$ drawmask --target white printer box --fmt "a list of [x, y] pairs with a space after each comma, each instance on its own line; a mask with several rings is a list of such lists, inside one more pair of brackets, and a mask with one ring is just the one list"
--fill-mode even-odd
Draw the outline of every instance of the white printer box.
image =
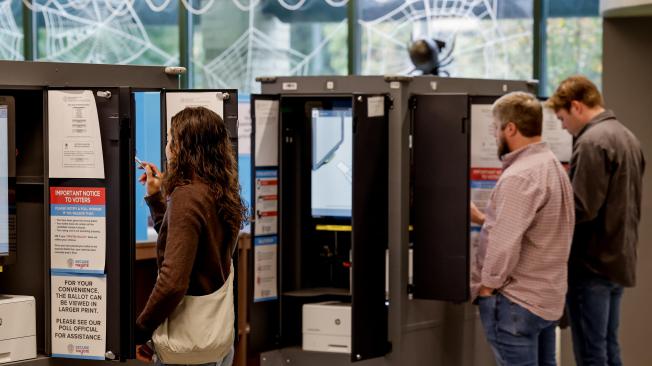
[[327, 302], [307, 304], [303, 305], [302, 314], [303, 350], [312, 351], [347, 353], [351, 353], [351, 308], [350, 304], [335, 301]]
[[28, 359], [36, 358], [36, 316], [35, 301], [34, 297], [29, 296], [7, 295], [0, 295], [0, 363], [10, 362]]

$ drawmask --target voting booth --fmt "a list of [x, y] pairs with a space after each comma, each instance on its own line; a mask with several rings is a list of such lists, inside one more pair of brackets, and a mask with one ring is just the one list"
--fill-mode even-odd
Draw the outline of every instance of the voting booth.
[[[465, 365], [491, 364], [493, 359], [486, 342], [475, 307], [469, 304], [469, 271], [479, 228], [472, 227], [468, 216], [471, 199], [482, 207], [500, 173], [490, 106], [500, 96], [513, 91], [535, 92], [536, 82], [461, 79], [426, 76], [337, 76], [333, 77], [278, 77], [260, 78], [262, 93], [251, 97], [254, 206], [252, 270], [250, 277], [250, 349], [260, 353], [261, 365], [303, 364], [320, 365], [342, 364], [387, 365], [426, 364]], [[555, 140], [560, 150], [570, 152], [571, 139], [552, 115], [548, 114], [549, 140]]]
[[135, 159], [138, 137], [149, 138], [148, 144], [140, 144], [138, 152], [140, 159], [164, 165], [167, 127], [172, 116], [186, 106], [206, 106], [222, 116], [230, 132], [233, 145], [237, 145], [237, 90], [200, 90], [184, 91], [178, 89], [178, 68], [18, 62], [0, 62], [0, 139], [6, 139], [8, 148], [0, 153], [0, 177], [3, 195], [0, 199], [0, 264], [6, 264], [0, 276], [0, 293], [31, 296], [35, 301], [35, 329], [36, 347], [40, 355], [71, 359], [120, 360], [135, 358], [134, 330], [137, 313], [136, 297], [150, 294], [134, 292], [142, 278], [135, 276], [137, 222], [147, 222], [135, 208], [144, 205], [141, 195], [136, 196], [137, 174]]

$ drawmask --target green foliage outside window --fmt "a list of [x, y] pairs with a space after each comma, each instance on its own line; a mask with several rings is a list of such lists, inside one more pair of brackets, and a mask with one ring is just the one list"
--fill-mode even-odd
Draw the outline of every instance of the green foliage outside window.
[[549, 18], [547, 22], [547, 83], [545, 93], [551, 96], [560, 81], [569, 76], [576, 74], [584, 74], [601, 88], [602, 64], [602, 19], [598, 17], [579, 17], [575, 18]]

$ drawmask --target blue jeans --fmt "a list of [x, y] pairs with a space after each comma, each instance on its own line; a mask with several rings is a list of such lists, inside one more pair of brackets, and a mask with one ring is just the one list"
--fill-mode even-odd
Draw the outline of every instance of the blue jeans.
[[481, 319], [487, 339], [493, 351], [499, 366], [556, 366], [555, 352], [556, 342], [556, 322], [543, 319], [498, 293], [494, 296], [478, 298], [479, 307]]
[[567, 307], [573, 339], [573, 345], [576, 363], [579, 366], [607, 365], [612, 366], [622, 365], [618, 340], [618, 334], [620, 307], [623, 291], [622, 286], [601, 278], [584, 276], [580, 277], [569, 277], [569, 287], [567, 297]]
[[[234, 347], [232, 346], [230, 351], [223, 359], [216, 362], [209, 363], [197, 365], [192, 365], [195, 366], [231, 366], [233, 362], [234, 356]], [[156, 366], [176, 366], [174, 365], [169, 365], [161, 363], [159, 359], [156, 362]], [[181, 366], [183, 365], [178, 365]]]

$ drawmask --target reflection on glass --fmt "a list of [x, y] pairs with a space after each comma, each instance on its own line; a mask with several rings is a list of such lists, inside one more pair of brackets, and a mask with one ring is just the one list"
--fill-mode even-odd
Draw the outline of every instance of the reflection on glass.
[[[161, 107], [160, 100], [161, 96], [159, 92], [135, 92], [136, 128], [136, 154], [140, 160], [152, 163], [161, 168], [162, 141], [161, 140]], [[151, 242], [156, 241], [157, 235], [153, 227], [153, 222], [148, 207], [143, 198], [146, 194], [146, 188], [137, 181], [144, 171], [138, 168], [135, 175], [136, 195], [136, 202], [135, 206], [136, 210], [136, 242]]]

